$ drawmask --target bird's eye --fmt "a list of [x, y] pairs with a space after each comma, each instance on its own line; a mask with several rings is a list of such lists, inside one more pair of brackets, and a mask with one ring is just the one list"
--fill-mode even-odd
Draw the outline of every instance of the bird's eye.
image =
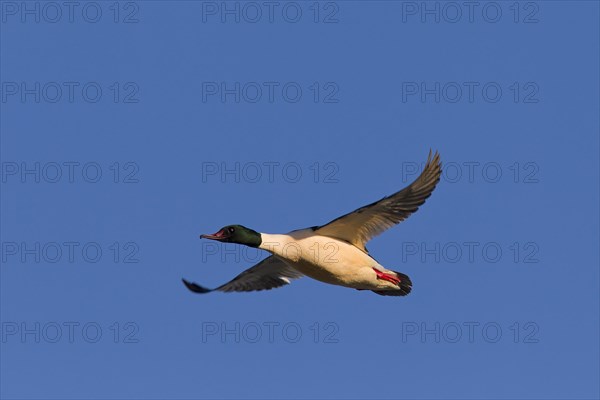
[[229, 228], [229, 232], [232, 233], [234, 232], [234, 228], [230, 227], [232, 228]]

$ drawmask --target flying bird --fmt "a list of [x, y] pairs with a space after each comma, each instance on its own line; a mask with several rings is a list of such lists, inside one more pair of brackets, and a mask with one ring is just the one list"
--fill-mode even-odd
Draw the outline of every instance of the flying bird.
[[209, 289], [182, 279], [188, 289], [196, 293], [206, 293], [214, 291], [229, 292], [241, 292], [267, 290], [287, 285], [294, 279], [306, 276], [327, 283], [362, 290], [370, 290], [379, 295], [388, 296], [404, 296], [411, 292], [412, 283], [409, 277], [403, 273], [387, 269], [371, 257], [365, 246], [368, 241], [407, 218], [419, 208], [431, 194], [439, 181], [442, 170], [439, 154], [432, 155], [430, 151], [425, 167], [417, 179], [407, 187], [387, 197], [342, 216], [324, 225], [292, 231], [285, 234], [273, 234], [261, 233], [240, 225], [228, 225], [211, 235], [200, 235], [201, 238], [231, 243], [236, 243], [268, 251], [273, 254], [240, 274], [232, 280], [214, 289]]

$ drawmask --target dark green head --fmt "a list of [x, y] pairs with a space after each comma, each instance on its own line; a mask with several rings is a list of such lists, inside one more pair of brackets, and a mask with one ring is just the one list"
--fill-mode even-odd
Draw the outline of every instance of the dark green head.
[[240, 225], [229, 225], [222, 228], [214, 234], [211, 235], [205, 234], [199, 236], [202, 238], [225, 242], [243, 244], [252, 247], [257, 247], [262, 243], [262, 239], [260, 233]]

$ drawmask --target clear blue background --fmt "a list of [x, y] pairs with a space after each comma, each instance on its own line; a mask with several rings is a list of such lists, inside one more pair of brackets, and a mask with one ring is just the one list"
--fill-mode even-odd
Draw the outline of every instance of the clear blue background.
[[[23, 183], [11, 176], [1, 185], [2, 242], [99, 242], [106, 253], [100, 262], [22, 262], [12, 255], [1, 266], [1, 319], [3, 323], [96, 322], [103, 328], [103, 339], [94, 345], [83, 340], [36, 343], [32, 337], [9, 336], [1, 345], [1, 393], [4, 398], [599, 398], [599, 120], [599, 11], [597, 1], [540, 1], [535, 23], [514, 23], [510, 2], [498, 2], [504, 12], [499, 23], [488, 23], [477, 12], [474, 22], [438, 23], [412, 16], [402, 23], [402, 2], [339, 1], [336, 24], [313, 23], [309, 3], [301, 3], [304, 12], [300, 23], [287, 23], [277, 13], [274, 23], [220, 23], [217, 15], [203, 24], [201, 2], [139, 1], [135, 24], [113, 23], [108, 2], [101, 2], [104, 13], [100, 22], [39, 23], [8, 16], [1, 26], [1, 78], [3, 82], [97, 81], [105, 88], [113, 82], [135, 82], [139, 87], [137, 104], [112, 103], [108, 90], [100, 102], [21, 102], [14, 96], [1, 104], [1, 162], [99, 162], [104, 174], [100, 183]], [[281, 232], [321, 224], [403, 187], [402, 163], [424, 161], [430, 148], [439, 150], [445, 162], [497, 162], [504, 170], [499, 183], [488, 183], [478, 174], [473, 182], [442, 180], [430, 200], [410, 219], [371, 242], [368, 250], [384, 265], [411, 275], [415, 290], [406, 298], [383, 297], [302, 279], [285, 288], [262, 293], [195, 296], [182, 286], [181, 276], [211, 286], [227, 281], [253, 263], [212, 256], [202, 263], [204, 246], [197, 236], [236, 222], [263, 232]], [[298, 82], [305, 90], [299, 103], [202, 100], [202, 82]], [[504, 90], [501, 101], [420, 102], [415, 96], [402, 102], [402, 82], [498, 82]], [[201, 177], [204, 162], [270, 162], [295, 162], [303, 166], [303, 178], [296, 184], [281, 179], [252, 183]], [[504, 252], [498, 263], [462, 258], [455, 263], [410, 257], [403, 262], [402, 243], [499, 242]], [[299, 343], [289, 343], [278, 332], [273, 343], [201, 337], [206, 323], [266, 323], [298, 323], [304, 331]], [[478, 330], [472, 344], [464, 337], [457, 343], [417, 335], [401, 339], [407, 324], [433, 326], [469, 322], [500, 324], [504, 332], [498, 343], [487, 343]], [[137, 242], [139, 264], [113, 263], [106, 248], [113, 242]], [[139, 165], [138, 184], [111, 183], [109, 164], [132, 161]], [[137, 343], [113, 343], [109, 325], [131, 321], [138, 325]], [[313, 102], [308, 87], [314, 82], [338, 84], [337, 103]], [[514, 102], [508, 87], [514, 82], [538, 84], [537, 103]], [[338, 183], [313, 183], [309, 165], [336, 162]], [[513, 242], [538, 244], [537, 263], [514, 262], [509, 247]], [[509, 165], [535, 162], [539, 183], [514, 183]], [[330, 322], [337, 326], [336, 343], [314, 343], [310, 326]], [[514, 342], [509, 326], [535, 322], [537, 343]]]

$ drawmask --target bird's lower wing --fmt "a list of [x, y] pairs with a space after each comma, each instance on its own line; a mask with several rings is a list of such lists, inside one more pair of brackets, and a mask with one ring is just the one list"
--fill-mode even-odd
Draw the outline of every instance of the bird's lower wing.
[[281, 259], [275, 256], [270, 256], [243, 272], [229, 282], [214, 289], [209, 289], [183, 279], [182, 280], [186, 287], [193, 292], [198, 293], [206, 293], [214, 291], [229, 292], [240, 292], [268, 290], [289, 284], [292, 279], [297, 279], [304, 275], [287, 264]]

